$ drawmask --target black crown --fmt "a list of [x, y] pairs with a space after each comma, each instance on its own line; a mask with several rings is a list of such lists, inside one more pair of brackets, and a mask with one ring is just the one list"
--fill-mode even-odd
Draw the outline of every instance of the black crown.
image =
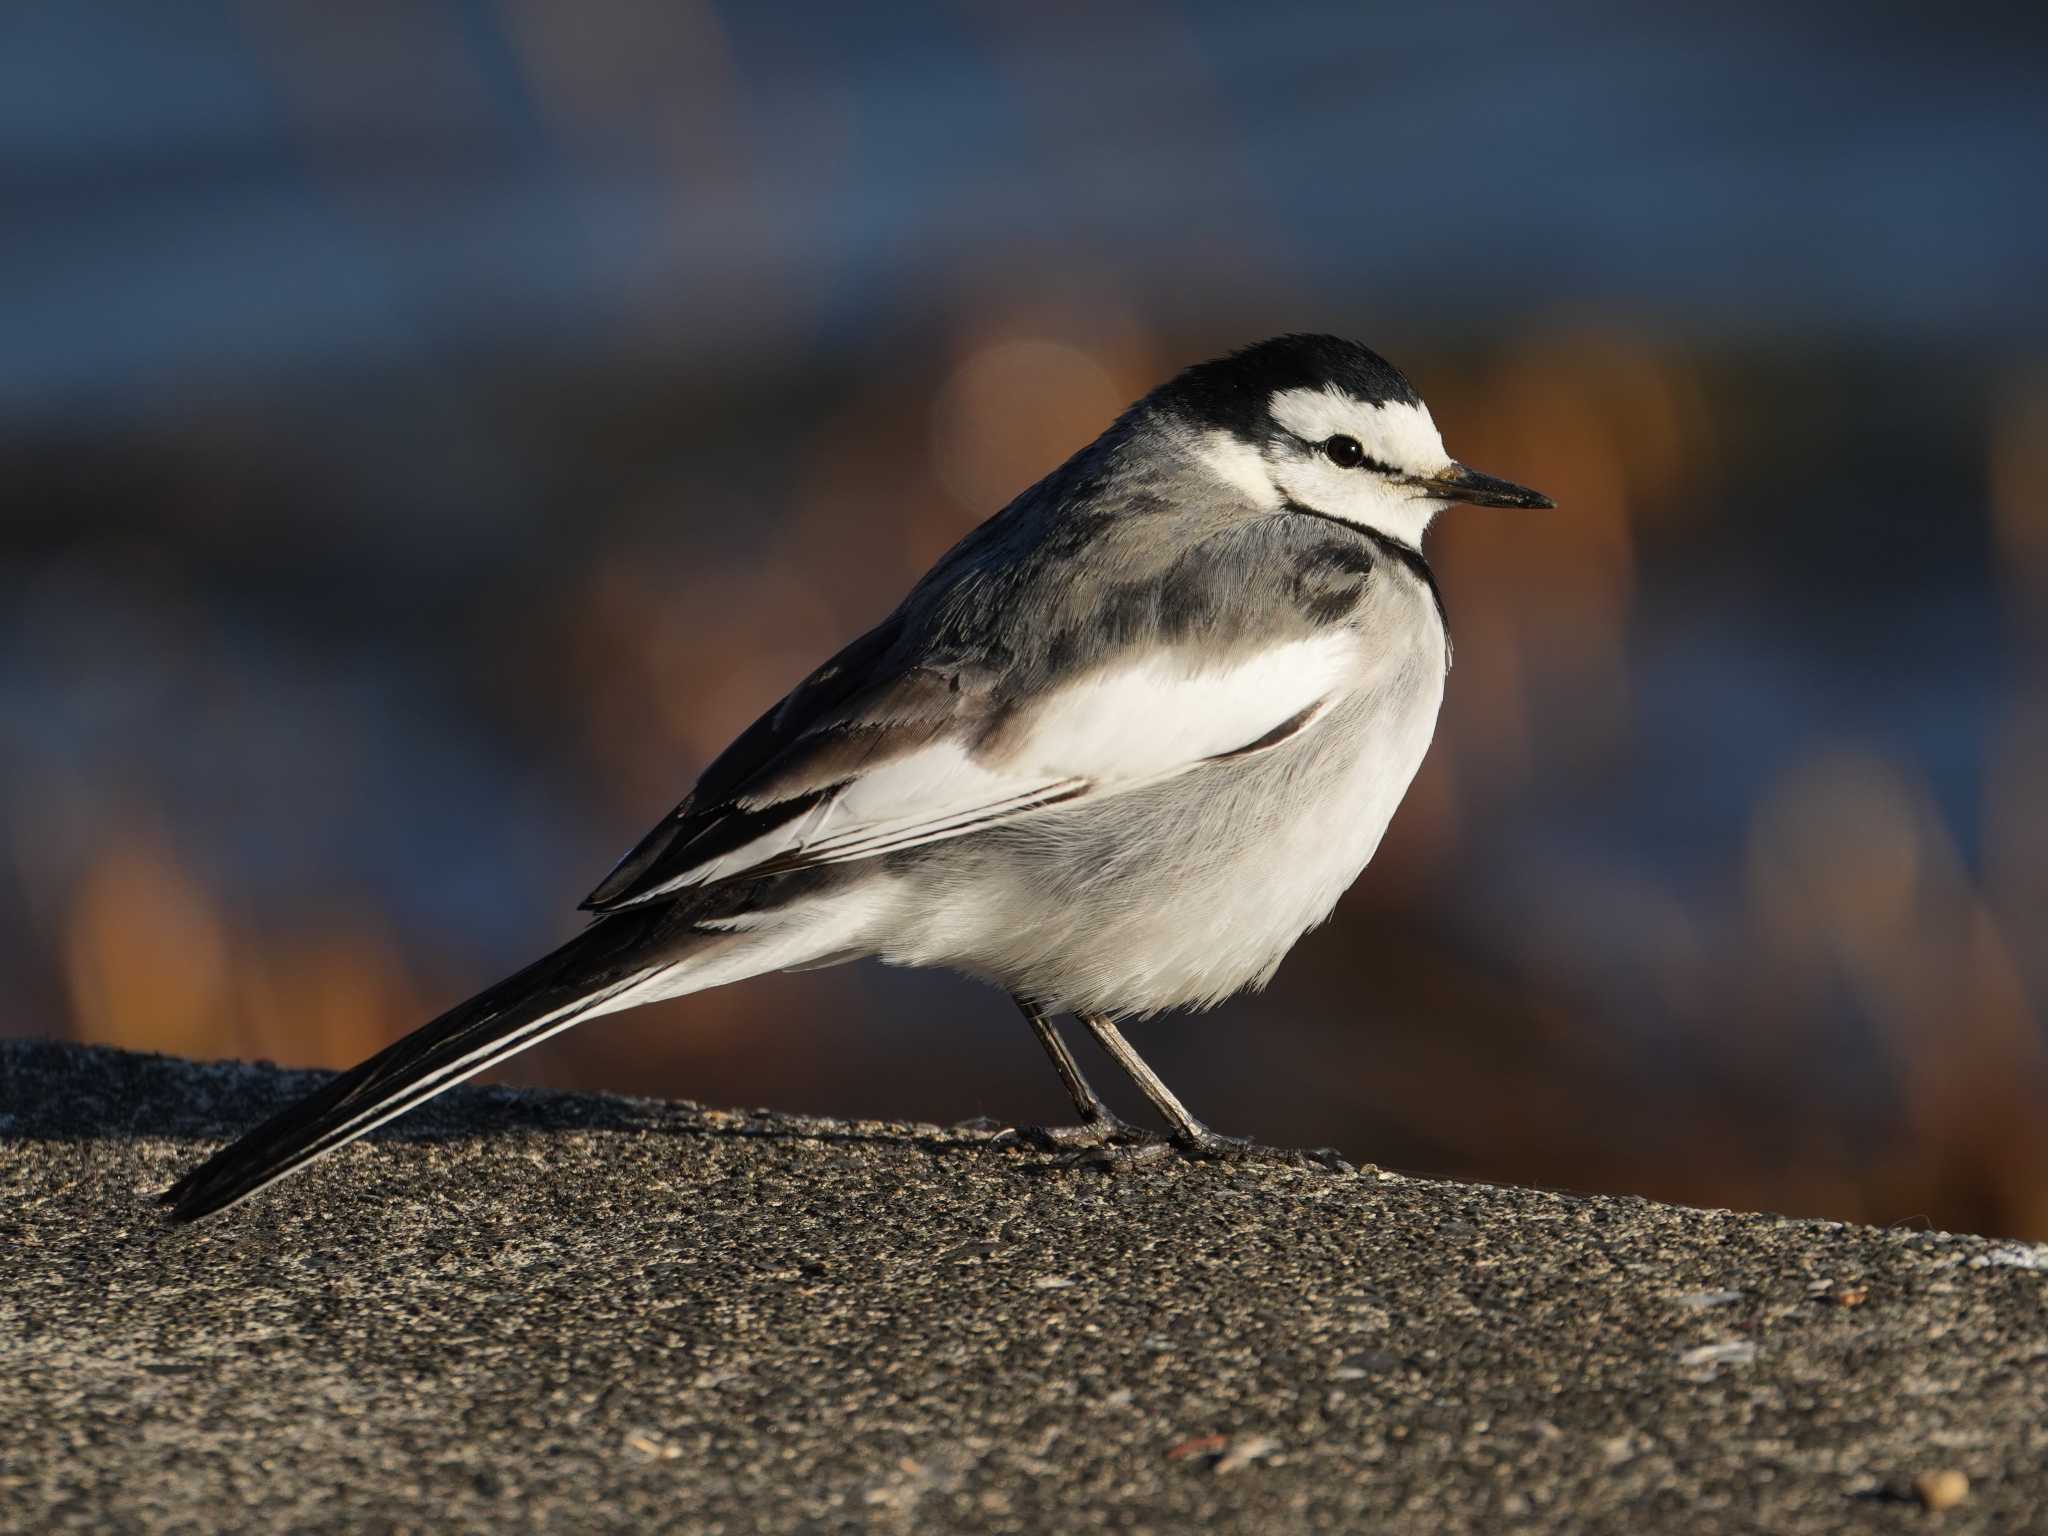
[[1151, 401], [1205, 427], [1222, 428], [1249, 439], [1263, 439], [1274, 431], [1267, 404], [1276, 393], [1291, 389], [1335, 387], [1366, 405], [1394, 402], [1419, 406], [1420, 398], [1400, 370], [1366, 347], [1333, 335], [1289, 334], [1262, 341], [1215, 360], [1192, 366], [1155, 391]]

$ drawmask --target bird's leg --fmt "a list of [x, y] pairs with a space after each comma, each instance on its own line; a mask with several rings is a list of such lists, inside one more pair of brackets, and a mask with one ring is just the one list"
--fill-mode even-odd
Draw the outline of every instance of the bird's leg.
[[1334, 1148], [1296, 1150], [1264, 1146], [1248, 1139], [1220, 1135], [1196, 1118], [1128, 1042], [1107, 1015], [1083, 1013], [1078, 1018], [1172, 1128], [1172, 1140], [1187, 1156], [1214, 1159], [1233, 1158], [1315, 1165], [1344, 1173], [1353, 1169]]
[[1046, 1052], [1076, 1108], [1080, 1124], [1068, 1127], [1034, 1127], [1019, 1131], [1019, 1138], [1049, 1147], [1069, 1148], [1106, 1146], [1116, 1144], [1161, 1143], [1158, 1134], [1123, 1121], [1089, 1083], [1071, 1051], [1044, 1009], [1019, 997], [1017, 1003]]
[[1170, 1125], [1176, 1140], [1191, 1147], [1201, 1147], [1224, 1140], [1196, 1118], [1126, 1040], [1106, 1014], [1079, 1014], [1079, 1019], [1104, 1049]]
[[1047, 1013], [1035, 1004], [1018, 1000], [1018, 1005], [1049, 1057], [1063, 1085], [1069, 1093], [1082, 1122], [1093, 1122], [1110, 1117], [1112, 1113], [1106, 1103], [1087, 1080], [1076, 1060]]

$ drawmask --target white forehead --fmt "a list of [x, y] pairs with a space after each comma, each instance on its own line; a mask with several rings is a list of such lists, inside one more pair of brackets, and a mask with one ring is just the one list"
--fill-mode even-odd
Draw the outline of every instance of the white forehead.
[[1276, 393], [1269, 402], [1270, 415], [1279, 426], [1312, 444], [1340, 434], [1357, 438], [1368, 456], [1401, 470], [1434, 471], [1446, 464], [1448, 456], [1426, 406], [1393, 400], [1369, 406], [1334, 388], [1295, 388]]

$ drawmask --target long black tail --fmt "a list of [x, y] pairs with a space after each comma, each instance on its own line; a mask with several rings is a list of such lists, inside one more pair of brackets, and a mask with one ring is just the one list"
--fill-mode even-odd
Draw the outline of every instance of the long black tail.
[[601, 919], [561, 948], [440, 1016], [283, 1111], [185, 1175], [159, 1197], [175, 1220], [190, 1221], [220, 1211], [474, 1075], [575, 1023], [680, 955], [683, 946], [664, 941], [665, 914], [637, 908]]

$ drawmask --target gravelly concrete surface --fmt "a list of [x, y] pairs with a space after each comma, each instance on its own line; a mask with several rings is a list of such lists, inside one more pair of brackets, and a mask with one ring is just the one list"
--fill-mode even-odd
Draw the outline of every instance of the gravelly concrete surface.
[[[2048, 1251], [1922, 1232], [1884, 1231], [1399, 1177], [1178, 1164], [1104, 1176], [992, 1144], [987, 1132], [734, 1114], [622, 1099], [469, 1090], [208, 1224], [168, 1227], [147, 1198], [179, 1168], [310, 1081], [310, 1074], [12, 1042], [0, 1046], [0, 1518], [12, 1530], [1360, 1531], [1795, 1532], [2043, 1529], [2048, 1451]], [[1967, 1496], [1938, 1514], [1913, 1496], [1914, 1478], [1946, 1469], [1968, 1477]]]

